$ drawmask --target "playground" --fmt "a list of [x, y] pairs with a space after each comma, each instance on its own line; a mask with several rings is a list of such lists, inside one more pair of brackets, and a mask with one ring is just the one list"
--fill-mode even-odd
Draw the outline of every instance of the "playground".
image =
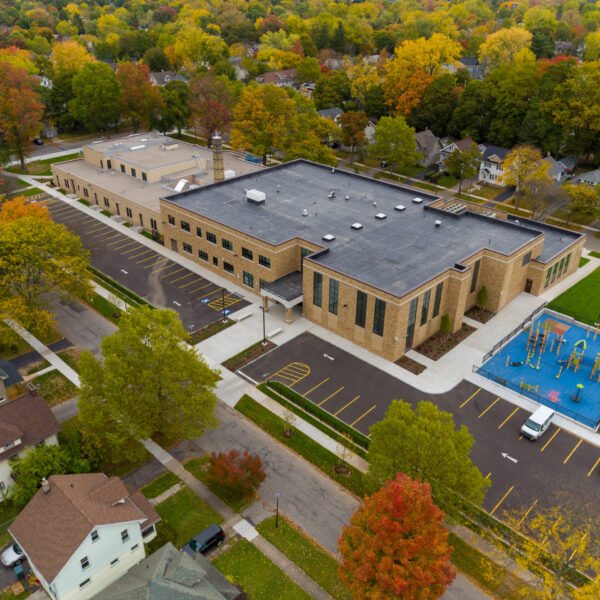
[[530, 326], [518, 335], [479, 369], [479, 373], [507, 387], [554, 409], [594, 429], [600, 424], [600, 330], [594, 327], [579, 326], [543, 313]]

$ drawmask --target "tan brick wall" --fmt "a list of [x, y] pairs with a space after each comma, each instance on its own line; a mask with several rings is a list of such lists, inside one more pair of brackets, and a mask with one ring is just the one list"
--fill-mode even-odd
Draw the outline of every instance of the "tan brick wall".
[[[535, 260], [530, 263], [528, 271], [528, 276], [533, 282], [531, 294], [540, 295], [548, 289], [560, 282], [566, 277], [577, 271], [585, 242], [584, 238], [563, 252], [547, 264], [542, 264]], [[555, 265], [558, 265], [554, 279], [552, 282], [552, 275]], [[550, 274], [550, 279], [547, 286], [545, 284], [548, 271]], [[561, 274], [557, 275], [560, 268], [560, 263], [564, 260]], [[566, 259], [570, 256], [568, 265], [565, 269]]]

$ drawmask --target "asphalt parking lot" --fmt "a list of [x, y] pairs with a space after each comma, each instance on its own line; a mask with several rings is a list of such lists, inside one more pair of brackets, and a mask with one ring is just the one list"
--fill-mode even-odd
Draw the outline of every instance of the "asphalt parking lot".
[[420, 400], [432, 400], [440, 409], [453, 413], [456, 425], [466, 425], [475, 439], [471, 457], [483, 474], [491, 480], [483, 506], [490, 513], [501, 519], [507, 512], [516, 513], [524, 518], [533, 515], [536, 508], [566, 504], [565, 492], [580, 507], [596, 501], [600, 487], [600, 448], [554, 425], [535, 443], [520, 436], [520, 429], [529, 413], [503, 399], [464, 381], [448, 393], [437, 395], [425, 394], [333, 345], [309, 333], [303, 333], [241, 369], [244, 375], [256, 382], [272, 379], [280, 381], [364, 434], [369, 435], [370, 426], [384, 417], [387, 408], [393, 399], [401, 399], [414, 405]]
[[95, 218], [60, 200], [49, 200], [47, 204], [53, 221], [63, 224], [80, 238], [84, 247], [90, 251], [90, 261], [91, 265], [157, 307], [174, 309], [179, 314], [184, 326], [188, 331], [193, 332], [219, 319], [222, 313], [227, 314], [249, 304], [242, 297], [223, 288], [202, 277]]

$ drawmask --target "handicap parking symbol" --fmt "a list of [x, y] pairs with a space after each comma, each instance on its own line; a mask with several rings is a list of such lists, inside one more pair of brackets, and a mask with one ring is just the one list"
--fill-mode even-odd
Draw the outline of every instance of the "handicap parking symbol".
[[225, 309], [221, 311], [223, 315], [226, 315], [231, 313], [231, 310], [227, 309]]
[[201, 300], [201, 303], [205, 304], [209, 302], [209, 299], [207, 298], [205, 298]]

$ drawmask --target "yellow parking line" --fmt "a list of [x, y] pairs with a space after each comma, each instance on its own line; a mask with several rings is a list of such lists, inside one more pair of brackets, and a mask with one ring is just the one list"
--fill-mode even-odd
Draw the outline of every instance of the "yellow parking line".
[[590, 470], [587, 475], [589, 477], [591, 474], [593, 472], [600, 462], [600, 458], [598, 458], [598, 459], [594, 465]]
[[157, 273], [161, 271], [171, 267], [172, 265], [170, 264], [166, 264], [157, 269], [152, 271], [152, 273]]
[[[145, 249], [145, 250], [136, 254], [132, 254], [129, 258], [133, 259], [134, 258], [147, 254], [150, 252], [154, 252], [153, 250], [149, 249]], [[139, 248], [135, 250], [139, 250]], [[121, 254], [125, 254], [127, 253], [123, 253]]]
[[563, 464], [566, 464], [570, 458], [582, 442], [584, 440], [580, 439], [569, 454], [564, 461]]
[[119, 233], [121, 232], [117, 232], [113, 235], [100, 236], [99, 239], [99, 240], [108, 241], [106, 240], [112, 239], [116, 237], [121, 237], [121, 239], [123, 234]]
[[79, 219], [84, 218], [89, 216], [85, 213], [80, 213], [76, 215], [68, 218], [69, 219], [63, 219], [63, 222], [73, 221]]
[[243, 300], [243, 298], [239, 298], [233, 301], [228, 303], [225, 307], [226, 308], [228, 308], [236, 303], [237, 303]]
[[193, 298], [196, 300], [200, 300], [205, 298], [217, 292], [220, 292], [221, 288], [217, 288], [216, 290], [213, 290], [202, 296], [197, 298]]
[[477, 417], [480, 418], [497, 403], [500, 399], [499, 397], [498, 397]]
[[504, 424], [510, 420], [510, 419], [519, 409], [519, 407], [517, 407], [498, 427], [498, 429], [502, 428]]
[[[124, 247], [139, 243], [135, 241], [128, 240], [125, 244], [121, 246], [118, 246], [114, 249], [119, 249], [123, 247]], [[121, 240], [115, 242], [111, 242], [108, 246], [114, 246], [118, 244], [122, 244], [124, 242]]]
[[136, 247], [133, 248], [120, 253], [121, 255], [125, 255], [130, 254], [133, 252], [138, 252], [140, 248], [139, 244], [137, 244]]
[[171, 260], [167, 258], [165, 258], [157, 260], [154, 264], [143, 267], [146, 269], [156, 266], [160, 263], [161, 264], [167, 263]]
[[105, 228], [104, 229], [100, 229], [94, 232], [94, 233], [89, 234], [88, 233], [89, 237], [97, 237], [101, 238], [107, 235], [108, 235], [114, 231], [113, 229], [105, 226]]
[[304, 393], [304, 397], [305, 397], [320, 386], [321, 385], [329, 380], [329, 377], [325, 379], [306, 392]]
[[203, 280], [203, 278], [202, 277], [198, 277], [195, 279], [178, 286], [178, 289], [181, 289], [198, 282]]
[[519, 522], [518, 523], [516, 527], [518, 529], [527, 517], [531, 511], [535, 506], [537, 504], [538, 500], [536, 499], [526, 512]]
[[481, 388], [480, 388], [475, 392], [466, 400], [461, 404], [459, 408], [460, 408], [464, 407], [467, 403], [481, 391]]
[[337, 391], [333, 393], [322, 401], [316, 406], [320, 406], [323, 404], [328, 400], [344, 389], [344, 385], [337, 390]]
[[504, 496], [492, 510], [489, 514], [491, 515], [489, 516], [493, 515], [493, 514], [506, 498], [512, 491], [514, 488], [514, 486], [511, 486]]
[[152, 256], [141, 259], [138, 261], [136, 261], [136, 264], [141, 264], [147, 262], [156, 258], [155, 254], [154, 256], [153, 254]]
[[192, 290], [186, 292], [187, 294], [191, 294], [194, 293], [211, 285], [213, 285], [212, 282], [210, 282], [202, 286], [195, 288]]
[[568, 559], [567, 563], [570, 563], [581, 546], [582, 546], [585, 539], [588, 536], [589, 532], [586, 532], [583, 536], [579, 544], [580, 545], [577, 545]]
[[336, 412], [335, 412], [333, 416], [336, 416], [346, 408], [354, 402], [359, 398], [360, 398], [360, 395], [359, 395], [345, 405]]
[[[170, 273], [165, 274], [161, 276], [161, 279], [166, 277], [171, 276], [185, 269], [185, 267], [181, 267], [178, 269]], [[176, 266], [175, 264], [174, 266]]]
[[489, 479], [491, 475], [491, 472], [489, 472], [485, 477], [484, 479]]
[[364, 413], [357, 419], [352, 423], [349, 425], [352, 427], [375, 408], [376, 408], [376, 405], [374, 405]]
[[90, 227], [87, 233], [89, 234], [90, 232], [95, 231], [102, 228], [106, 228], [107, 227], [103, 222], [92, 227]]
[[171, 279], [168, 283], [172, 284], [183, 279], [192, 275], [196, 275], [192, 272], [188, 272], [187, 274], [176, 279], [172, 280]]
[[559, 427], [552, 436], [541, 449], [541, 451], [542, 453], [545, 449], [559, 432], [560, 430], [561, 432], [561, 428]]
[[79, 212], [78, 210], [70, 206], [65, 206], [56, 210], [52, 211], [52, 214], [61, 214], [64, 212]]

